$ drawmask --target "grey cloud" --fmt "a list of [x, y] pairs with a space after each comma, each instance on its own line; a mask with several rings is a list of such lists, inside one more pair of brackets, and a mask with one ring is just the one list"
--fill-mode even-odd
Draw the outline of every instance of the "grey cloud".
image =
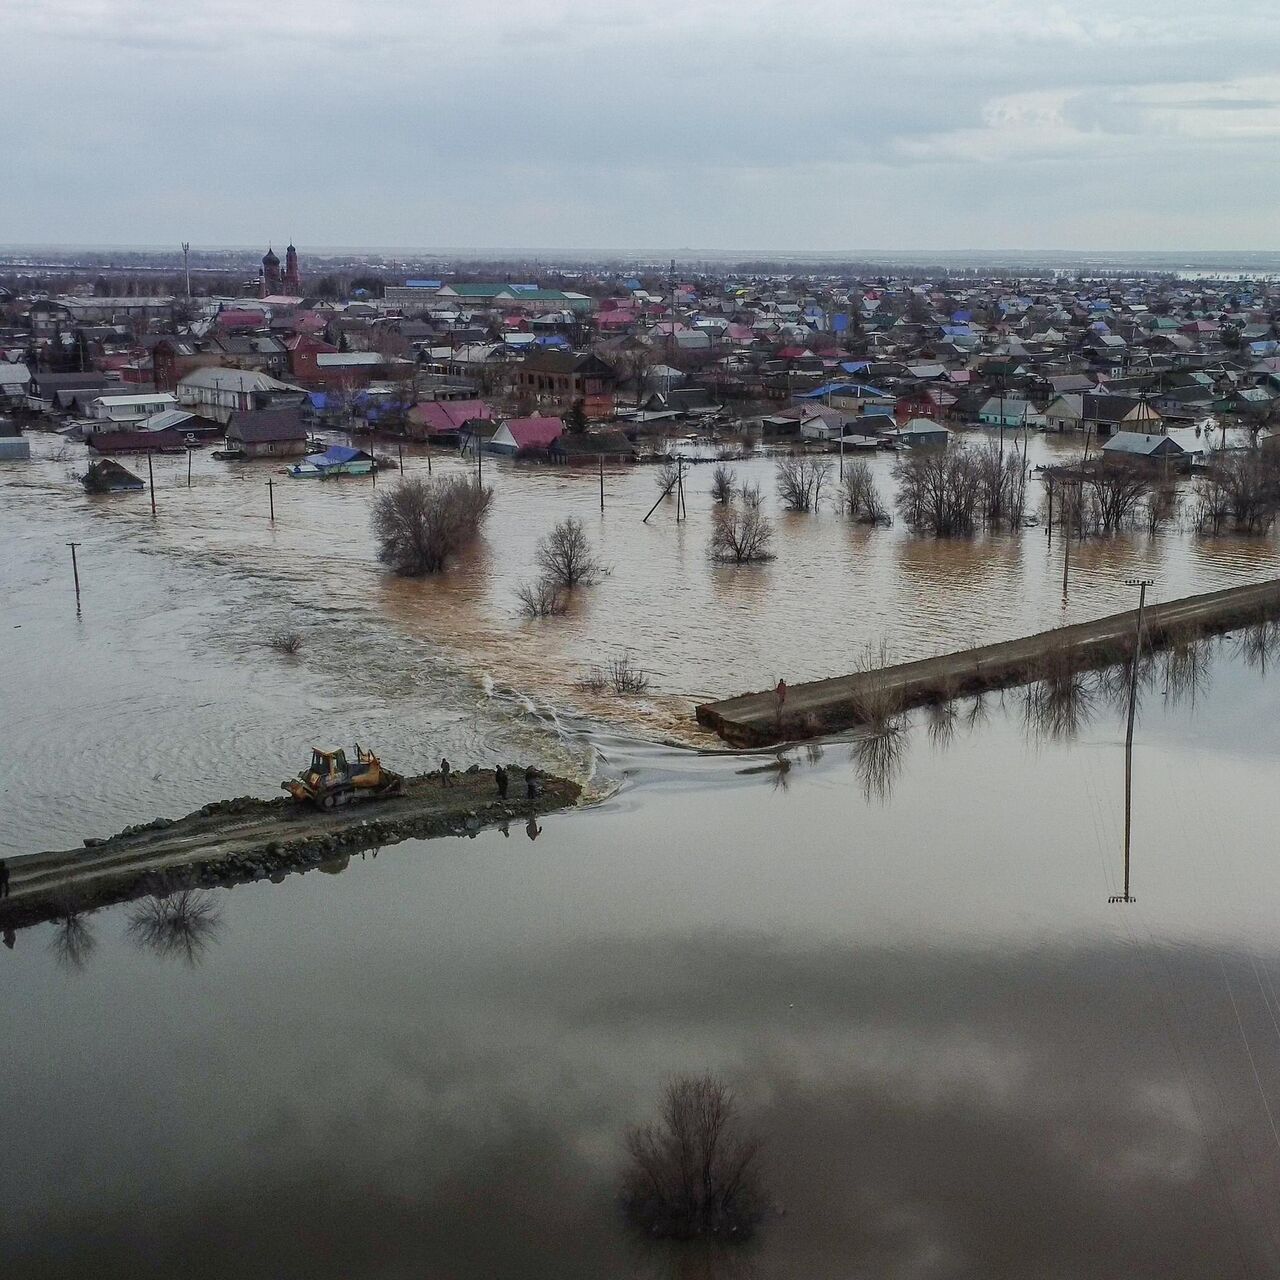
[[[1273, 75], [1280, 23], [1270, 7], [1251, 0], [1156, 8], [1106, 0], [1089, 8], [983, 0], [961, 9], [937, 0], [865, 8], [823, 0], [801, 6], [749, 1], [656, 7], [638, 0], [437, 6], [393, 0], [362, 8], [328, 0], [261, 6], [238, 0], [181, 9], [155, 0], [81, 1], [71, 7], [27, 5], [9, 18], [11, 100], [17, 103], [21, 182], [0, 191], [0, 219], [9, 240], [252, 242], [283, 220], [310, 244], [564, 243], [567, 234], [584, 247], [688, 243], [695, 232], [702, 247], [823, 247], [860, 246], [998, 244], [1020, 224], [1040, 242], [1069, 247], [1093, 235], [1095, 167], [1114, 154], [1139, 183], [1167, 174], [1185, 189], [1200, 181], [1205, 146], [1159, 135], [1134, 93], [1146, 86], [1172, 89], [1166, 111], [1242, 112], [1267, 106], [1266, 94], [1230, 92], [1239, 78]], [[1067, 94], [1066, 122], [1098, 137], [985, 160], [986, 182], [1008, 206], [992, 217], [947, 170], [968, 161], [955, 139], [979, 127], [994, 100], [1046, 88]], [[1181, 245], [1242, 243], [1262, 235], [1280, 183], [1273, 173], [1257, 191], [1257, 208], [1216, 214], [1165, 198], [1160, 212]], [[1218, 154], [1219, 186], [1257, 168], [1268, 141], [1245, 139]], [[203, 194], [201, 173], [218, 172], [238, 199]], [[143, 199], [130, 179], [144, 156], [155, 174]], [[803, 181], [807, 207], [800, 216], [779, 217]], [[1203, 102], [1176, 87], [1209, 83], [1222, 89]], [[355, 185], [365, 199], [347, 201], [341, 188]]]

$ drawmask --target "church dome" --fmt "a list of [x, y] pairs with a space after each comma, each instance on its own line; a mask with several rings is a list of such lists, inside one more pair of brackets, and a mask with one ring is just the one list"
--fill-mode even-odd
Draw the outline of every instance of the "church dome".
[[268, 267], [278, 266], [280, 262], [279, 258], [274, 254], [273, 249], [269, 247], [267, 252], [262, 259], [262, 263], [264, 267]]

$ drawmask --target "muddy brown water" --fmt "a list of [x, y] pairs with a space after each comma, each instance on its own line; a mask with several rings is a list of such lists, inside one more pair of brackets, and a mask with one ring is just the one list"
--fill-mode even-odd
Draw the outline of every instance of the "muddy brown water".
[[[261, 468], [234, 473], [198, 456], [190, 496], [182, 460], [161, 460], [158, 521], [142, 499], [86, 500], [52, 461], [0, 476], [4, 849], [12, 856], [247, 790], [269, 795], [311, 739], [370, 742], [406, 769], [540, 753], [593, 782], [602, 804], [462, 840], [408, 843], [306, 875], [213, 893], [190, 948], [162, 947], [130, 905], [19, 933], [4, 951], [0, 1252], [10, 1276], [666, 1276], [1263, 1276], [1280, 1270], [1280, 893], [1277, 689], [1270, 650], [1224, 640], [1193, 692], [1150, 676], [1137, 725], [1132, 906], [1108, 904], [1121, 882], [1123, 707], [1099, 693], [1057, 738], [1014, 695], [962, 707], [942, 732], [923, 712], [887, 746], [835, 739], [780, 754], [710, 754], [658, 744], [697, 695], [841, 669], [848, 651], [884, 633], [903, 657], [1044, 626], [1062, 601], [1041, 532], [942, 546], [820, 518], [787, 522], [775, 565], [741, 576], [706, 566], [704, 475], [695, 470], [689, 527], [638, 522], [654, 491], [648, 471], [608, 476], [604, 522], [591, 477], [493, 466], [498, 500], [485, 542], [447, 582], [389, 583], [369, 561], [366, 484], [286, 485], [270, 530]], [[611, 1204], [624, 1125], [649, 1116], [664, 1079], [684, 1070], [722, 1072], [765, 1141], [774, 1213], [750, 1251], [723, 1258], [670, 1254], [627, 1238]], [[1149, 568], [1166, 597], [1274, 572], [1275, 543], [1210, 542], [1177, 533], [1085, 546], [1067, 615], [1103, 613], [1130, 603], [1122, 579]], [[615, 574], [561, 623], [514, 624], [506, 598], [542, 527], [573, 510], [602, 541]], [[607, 720], [564, 690], [566, 671], [628, 646], [656, 673], [653, 695]], [[308, 633], [302, 656], [286, 659], [257, 643], [262, 627], [286, 621]], [[77, 620], [64, 541], [80, 539], [85, 601]]]

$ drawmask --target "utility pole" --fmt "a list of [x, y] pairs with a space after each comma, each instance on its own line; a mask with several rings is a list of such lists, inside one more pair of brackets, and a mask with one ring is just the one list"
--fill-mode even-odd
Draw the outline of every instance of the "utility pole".
[[605, 509], [604, 483], [603, 464], [603, 455], [601, 454], [599, 460], [599, 482], [600, 508], [602, 515]]
[[156, 515], [156, 508], [154, 482], [153, 465], [152, 461], [153, 451], [148, 449], [147, 453], [151, 511], [154, 518]]
[[181, 247], [183, 255], [185, 283], [185, 292], [187, 301], [190, 302], [191, 298], [191, 287], [189, 265], [189, 258], [190, 242], [182, 242]]
[[274, 508], [273, 485], [273, 479], [269, 477], [266, 483], [268, 489], [269, 503], [269, 514], [270, 522], [274, 524]]
[[1131, 665], [1125, 751], [1125, 818], [1124, 841], [1124, 877], [1123, 894], [1110, 896], [1109, 903], [1132, 903], [1137, 900], [1130, 895], [1130, 861], [1132, 805], [1132, 755], [1135, 720], [1138, 671], [1141, 653], [1143, 620], [1147, 587], [1153, 584], [1151, 579], [1126, 579], [1126, 585], [1140, 587], [1140, 596], [1136, 619], [1135, 644]]
[[403, 462], [403, 443], [398, 441], [398, 455], [399, 471], [402, 476], [404, 471]]
[[82, 544], [72, 541], [67, 543], [71, 550], [75, 591], [77, 610], [77, 614], [80, 614], [81, 604], [81, 598], [76, 551], [77, 547]]
[[192, 483], [192, 456], [194, 451], [193, 446], [188, 445], [187, 450], [188, 459], [187, 480], [187, 486], [190, 490]]
[[[1063, 543], [1064, 549], [1063, 584], [1063, 597], [1065, 602], [1068, 594], [1071, 535], [1070, 522], [1072, 518], [1073, 508], [1068, 505], [1068, 483], [1064, 478], [1063, 492], [1061, 506], [1064, 529]], [[1077, 481], [1076, 492], [1076, 501], [1078, 506], [1080, 498], [1080, 485]]]

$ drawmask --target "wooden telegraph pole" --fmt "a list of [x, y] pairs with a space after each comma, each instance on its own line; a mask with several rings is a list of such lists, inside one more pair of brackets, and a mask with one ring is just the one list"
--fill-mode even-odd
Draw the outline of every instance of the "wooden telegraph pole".
[[77, 612], [79, 615], [81, 607], [81, 596], [76, 553], [76, 549], [80, 544], [74, 541], [66, 543], [71, 548], [71, 553]]
[[600, 508], [602, 514], [605, 508], [604, 485], [603, 462], [603, 455], [601, 454], [599, 460], [599, 486]]
[[156, 514], [156, 507], [154, 481], [152, 458], [152, 449], [147, 451], [151, 512], [154, 518]]
[[269, 477], [266, 483], [268, 489], [269, 503], [269, 516], [271, 523], [274, 523], [274, 508], [273, 485], [273, 479]]

